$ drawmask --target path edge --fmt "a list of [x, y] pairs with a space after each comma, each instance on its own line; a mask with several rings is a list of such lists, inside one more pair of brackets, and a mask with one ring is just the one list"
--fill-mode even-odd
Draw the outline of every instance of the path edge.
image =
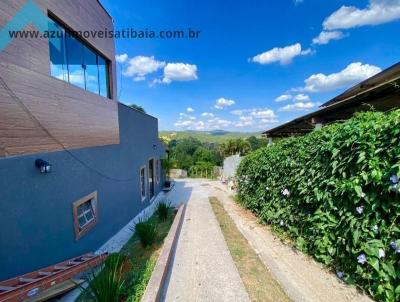
[[177, 243], [184, 218], [187, 204], [185, 203], [179, 207], [178, 211], [174, 219], [173, 223], [169, 232], [165, 240], [159, 257], [154, 268], [150, 279], [143, 296], [140, 302], [151, 302], [160, 301], [168, 271], [173, 257], [174, 248]]

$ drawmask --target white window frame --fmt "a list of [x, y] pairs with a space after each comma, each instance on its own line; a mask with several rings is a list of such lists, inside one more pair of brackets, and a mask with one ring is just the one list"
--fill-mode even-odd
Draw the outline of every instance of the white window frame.
[[[156, 189], [155, 185], [156, 181], [156, 173], [155, 169], [156, 161], [154, 156], [148, 158], [146, 166], [147, 166], [147, 179], [149, 179], [150, 176], [149, 171], [150, 166], [149, 164], [150, 160], [153, 160], [153, 178], [154, 176], [153, 183], [153, 196], [150, 200], [150, 203], [153, 202], [156, 196]], [[150, 195], [150, 182], [148, 181], [148, 185], [149, 197]]]
[[[144, 165], [139, 168], [139, 178], [140, 194], [141, 200], [142, 202], [146, 200], [147, 196], [147, 187], [146, 174], [147, 176], [146, 169], [146, 165]], [[142, 182], [142, 169], [144, 172], [144, 185]], [[142, 188], [144, 188], [144, 196], [143, 193]]]
[[157, 185], [159, 185], [161, 177], [160, 178], [161, 170], [161, 163], [159, 158], [157, 158], [156, 161], [156, 181]]

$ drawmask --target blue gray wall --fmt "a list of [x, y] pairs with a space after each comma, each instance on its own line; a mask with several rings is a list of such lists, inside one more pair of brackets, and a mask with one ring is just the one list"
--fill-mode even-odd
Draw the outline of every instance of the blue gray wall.
[[[35, 270], [97, 249], [149, 204], [149, 200], [141, 202], [139, 174], [140, 166], [147, 165], [149, 157], [161, 158], [164, 154], [164, 149], [158, 138], [158, 130], [157, 119], [119, 104], [120, 145], [88, 148], [70, 151], [73, 156], [64, 151], [0, 159], [0, 280]], [[98, 224], [79, 240], [75, 240], [72, 210], [72, 203], [94, 191], [98, 191], [98, 203], [99, 219]], [[53, 164], [53, 172], [49, 174], [40, 174], [34, 163], [38, 157]], [[76, 160], [74, 156], [78, 158], [88, 166], [94, 168], [108, 177], [101, 176]], [[156, 193], [160, 192], [161, 180], [159, 185], [156, 184]]]

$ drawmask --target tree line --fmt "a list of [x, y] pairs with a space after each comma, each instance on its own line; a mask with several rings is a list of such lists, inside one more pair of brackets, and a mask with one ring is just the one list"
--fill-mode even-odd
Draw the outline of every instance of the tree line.
[[211, 171], [216, 166], [222, 166], [224, 158], [237, 154], [244, 156], [250, 152], [258, 149], [267, 146], [267, 140], [253, 136], [252, 136], [246, 139], [241, 138], [235, 139], [230, 139], [225, 142], [220, 144], [214, 143], [204, 142], [192, 137], [180, 139], [172, 139], [168, 137], [161, 137], [161, 139], [169, 151], [169, 155], [170, 167], [190, 171], [196, 170], [197, 171], [206, 169]]

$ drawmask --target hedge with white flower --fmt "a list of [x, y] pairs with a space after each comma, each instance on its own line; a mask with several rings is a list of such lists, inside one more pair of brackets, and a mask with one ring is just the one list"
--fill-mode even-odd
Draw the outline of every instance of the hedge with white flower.
[[279, 233], [291, 238], [297, 248], [313, 256], [333, 269], [339, 278], [364, 290], [379, 301], [400, 301], [400, 109], [389, 113], [364, 112], [343, 123], [329, 125], [302, 137], [295, 137], [282, 140], [272, 146], [258, 150], [245, 157], [239, 166], [237, 174], [239, 199], [242, 204], [256, 213], [261, 219]]

